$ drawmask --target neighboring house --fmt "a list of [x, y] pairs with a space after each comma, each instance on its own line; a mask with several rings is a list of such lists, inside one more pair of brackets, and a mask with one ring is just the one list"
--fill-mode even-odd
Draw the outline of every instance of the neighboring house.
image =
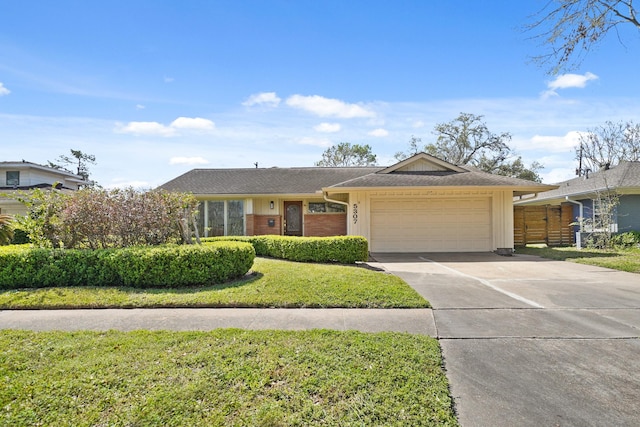
[[26, 213], [26, 209], [24, 205], [11, 197], [14, 192], [34, 189], [38, 188], [47, 189], [55, 188], [64, 191], [72, 191], [77, 190], [83, 185], [88, 184], [82, 177], [66, 171], [24, 161], [4, 161], [0, 163], [0, 213], [13, 215]]
[[436, 252], [497, 251], [510, 253], [513, 249], [513, 197], [547, 191], [556, 187], [524, 180], [489, 174], [469, 167], [456, 166], [422, 152], [390, 167], [297, 168], [241, 169], [195, 169], [160, 186], [164, 190], [193, 193], [200, 201], [200, 226], [206, 236], [219, 235], [262, 235], [267, 234], [303, 236], [358, 235], [368, 238], [371, 252]]
[[558, 188], [554, 190], [539, 193], [534, 197], [524, 197], [514, 202], [514, 206], [524, 208], [546, 206], [560, 206], [571, 211], [569, 218], [570, 223], [578, 222], [581, 217], [586, 220], [583, 231], [599, 231], [598, 226], [601, 222], [599, 217], [600, 213], [598, 206], [600, 196], [610, 191], [615, 193], [619, 198], [619, 203], [616, 209], [610, 231], [615, 232], [640, 231], [640, 162], [623, 161], [616, 166], [589, 173], [557, 184]]

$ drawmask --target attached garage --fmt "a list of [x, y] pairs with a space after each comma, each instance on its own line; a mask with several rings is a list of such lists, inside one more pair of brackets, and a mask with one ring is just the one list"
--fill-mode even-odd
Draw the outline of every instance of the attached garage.
[[370, 203], [371, 217], [370, 247], [372, 252], [455, 252], [488, 251], [493, 250], [491, 201], [491, 197], [478, 197], [476, 198], [424, 198], [420, 199], [372, 198]]

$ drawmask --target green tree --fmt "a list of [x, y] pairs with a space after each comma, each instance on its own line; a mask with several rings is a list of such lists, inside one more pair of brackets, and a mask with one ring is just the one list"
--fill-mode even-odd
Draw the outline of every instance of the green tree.
[[[65, 155], [61, 155], [54, 161], [48, 161], [48, 166], [53, 168], [65, 170], [75, 173], [91, 184], [94, 184], [89, 179], [90, 173], [88, 164], [96, 165], [96, 157], [93, 155], [84, 153], [80, 150], [70, 149], [71, 157]], [[75, 171], [68, 169], [73, 166]]]
[[507, 132], [496, 134], [489, 130], [482, 116], [466, 113], [461, 113], [458, 117], [450, 122], [437, 124], [433, 132], [437, 137], [436, 142], [426, 145], [420, 150], [421, 139], [412, 136], [410, 143], [409, 153], [400, 152], [395, 154], [397, 159], [401, 160], [422, 150], [429, 154], [453, 164], [472, 166], [489, 173], [531, 180], [541, 182], [538, 172], [543, 166], [537, 162], [532, 163], [528, 168], [524, 166], [521, 157], [514, 158], [514, 153], [507, 143], [511, 141], [511, 134]]
[[315, 163], [316, 166], [325, 167], [358, 166], [375, 166], [377, 162], [377, 158], [375, 154], [373, 154], [370, 145], [351, 144], [347, 142], [342, 142], [325, 150], [322, 155], [322, 160]]
[[532, 31], [537, 33], [534, 38], [540, 40], [547, 51], [541, 55], [533, 56], [533, 60], [541, 65], [549, 67], [549, 74], [556, 74], [564, 69], [572, 69], [580, 65], [586, 54], [608, 34], [612, 32], [619, 37], [618, 26], [630, 24], [634, 26], [640, 31], [640, 22], [633, 4], [633, 0], [552, 0], [538, 13], [534, 22], [525, 27], [527, 31]]

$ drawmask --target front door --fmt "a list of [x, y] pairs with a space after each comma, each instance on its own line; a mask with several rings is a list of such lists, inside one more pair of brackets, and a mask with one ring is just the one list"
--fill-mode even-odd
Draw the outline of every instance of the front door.
[[284, 201], [285, 218], [284, 229], [284, 234], [290, 236], [302, 236], [302, 201]]

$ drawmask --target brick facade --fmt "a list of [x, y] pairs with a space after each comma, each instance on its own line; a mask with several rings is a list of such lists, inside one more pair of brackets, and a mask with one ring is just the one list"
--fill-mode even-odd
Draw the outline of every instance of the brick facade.
[[[262, 215], [248, 214], [246, 217], [246, 235], [250, 236], [255, 235], [282, 235], [282, 223], [281, 216], [277, 215]], [[269, 226], [269, 220], [273, 220], [274, 226]]]
[[308, 214], [304, 215], [304, 235], [310, 237], [321, 237], [341, 235], [347, 235], [346, 213], [344, 214]]

